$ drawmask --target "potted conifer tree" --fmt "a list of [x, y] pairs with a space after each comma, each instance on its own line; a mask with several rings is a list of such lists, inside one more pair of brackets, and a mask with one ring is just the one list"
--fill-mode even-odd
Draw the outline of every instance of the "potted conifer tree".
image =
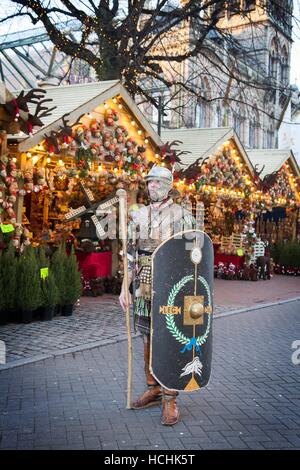
[[40, 306], [42, 301], [41, 294], [41, 288], [39, 266], [37, 259], [34, 252], [33, 248], [30, 246], [26, 248], [23, 254], [19, 259], [18, 266], [18, 305], [21, 310], [21, 321], [24, 323], [30, 323], [33, 318], [33, 312]]
[[9, 244], [8, 248], [3, 251], [1, 258], [1, 277], [2, 281], [1, 290], [2, 304], [1, 308], [2, 312], [5, 317], [7, 322], [18, 320], [17, 309], [17, 274], [17, 261], [15, 249], [13, 245]]
[[80, 296], [82, 291], [81, 278], [80, 273], [78, 269], [77, 259], [75, 254], [74, 247], [72, 247], [70, 255], [63, 258], [64, 266], [64, 281], [63, 300], [62, 315], [67, 316], [72, 315], [74, 305]]
[[41, 318], [43, 320], [52, 320], [54, 313], [55, 307], [58, 301], [59, 293], [58, 289], [56, 285], [53, 273], [49, 270], [48, 276], [41, 280], [41, 295], [42, 299], [43, 311]]
[[58, 290], [57, 303], [55, 313], [59, 313], [60, 309], [64, 304], [64, 299], [65, 277], [65, 268], [64, 268], [66, 261], [67, 256], [64, 244], [60, 244], [52, 256], [50, 266], [50, 268], [53, 274], [56, 286]]
[[6, 324], [8, 315], [7, 314], [7, 313], [4, 296], [5, 284], [3, 275], [2, 264], [2, 254], [0, 254], [0, 325], [2, 325]]

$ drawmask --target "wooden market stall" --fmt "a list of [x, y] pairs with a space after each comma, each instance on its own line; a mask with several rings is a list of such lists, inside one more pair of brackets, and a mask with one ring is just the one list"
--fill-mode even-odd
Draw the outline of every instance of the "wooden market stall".
[[300, 196], [299, 187], [300, 169], [294, 156], [292, 150], [276, 149], [255, 149], [248, 150], [248, 154], [258, 179], [258, 191], [256, 192], [258, 200], [267, 195], [267, 205], [256, 220], [256, 233], [271, 243], [281, 240], [295, 240], [300, 237]]
[[[58, 245], [62, 240], [75, 243], [79, 263], [86, 280], [116, 274], [118, 267], [118, 241], [105, 238], [99, 240], [96, 227], [91, 220], [91, 215], [95, 214], [97, 203], [113, 195], [118, 188], [125, 188], [129, 195], [129, 204], [135, 204], [137, 196], [143, 198], [144, 177], [150, 165], [160, 160], [160, 148], [162, 141], [150, 125], [119, 81], [107, 81], [105, 82], [43, 88], [46, 92], [45, 97], [52, 100], [51, 105], [56, 107], [51, 114], [43, 118], [43, 126], [31, 135], [19, 134], [10, 135], [8, 140], [10, 148], [17, 148], [16, 164], [22, 176], [18, 193], [17, 223], [25, 225], [28, 229], [32, 244]], [[72, 208], [77, 210], [79, 215], [76, 219], [65, 218]], [[84, 212], [80, 210], [83, 206], [91, 209]]]
[[[233, 128], [188, 129], [164, 130], [162, 136], [165, 141], [180, 141], [178, 149], [190, 152], [181, 155], [182, 169], [177, 175], [176, 185], [180, 193], [195, 204], [203, 201], [205, 208], [205, 230], [213, 239], [215, 255], [215, 265], [230, 266], [236, 270], [247, 264], [253, 263], [256, 257], [264, 254], [267, 243], [271, 243], [280, 237], [283, 228], [274, 222], [270, 230], [270, 223], [264, 221], [266, 214], [279, 213], [291, 214], [293, 222], [285, 232], [289, 238], [299, 238], [299, 187], [299, 168], [291, 152], [273, 151], [273, 157], [268, 158], [267, 154], [272, 152], [262, 150], [250, 152], [244, 148]], [[275, 229], [277, 238], [273, 237]]]

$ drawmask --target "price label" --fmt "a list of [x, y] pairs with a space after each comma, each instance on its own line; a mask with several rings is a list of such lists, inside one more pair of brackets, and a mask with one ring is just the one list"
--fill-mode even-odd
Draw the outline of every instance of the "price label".
[[243, 256], [244, 255], [244, 251], [242, 249], [238, 249], [237, 251], [237, 255], [239, 256]]
[[48, 277], [49, 273], [49, 268], [47, 267], [43, 268], [41, 268], [40, 271], [40, 275], [41, 279], [46, 279]]
[[12, 224], [1, 224], [1, 231], [4, 233], [10, 233], [10, 232], [14, 231], [14, 228]]

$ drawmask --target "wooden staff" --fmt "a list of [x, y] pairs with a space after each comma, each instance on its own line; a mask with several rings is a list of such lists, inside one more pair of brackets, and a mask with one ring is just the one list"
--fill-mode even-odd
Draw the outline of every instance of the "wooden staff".
[[119, 189], [116, 193], [119, 198], [119, 211], [120, 231], [122, 242], [123, 261], [124, 271], [124, 287], [125, 291], [126, 311], [126, 320], [128, 343], [128, 367], [127, 390], [127, 409], [131, 409], [132, 375], [132, 350], [131, 329], [130, 318], [129, 295], [128, 268], [127, 249], [127, 194], [125, 190]]

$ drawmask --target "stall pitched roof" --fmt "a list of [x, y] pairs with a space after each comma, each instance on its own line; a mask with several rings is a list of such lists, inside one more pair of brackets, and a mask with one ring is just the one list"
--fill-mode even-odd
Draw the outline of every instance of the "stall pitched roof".
[[60, 86], [44, 87], [47, 92], [45, 98], [50, 98], [54, 100], [48, 107], [57, 106], [50, 116], [43, 118], [44, 126], [37, 130], [34, 135], [26, 138], [19, 144], [19, 150], [24, 152], [35, 146], [44, 138], [44, 134], [57, 129], [62, 123], [61, 118], [65, 113], [69, 113], [68, 119], [72, 124], [81, 114], [92, 112], [98, 105], [115, 96], [120, 95], [135, 117], [139, 121], [153, 141], [159, 146], [162, 145], [162, 141], [130, 96], [119, 80], [112, 80], [110, 81], [96, 82], [85, 84], [81, 84]]
[[293, 154], [292, 150], [288, 149], [253, 149], [251, 150], [247, 150], [250, 160], [253, 166], [258, 165], [258, 172], [265, 164], [265, 166], [260, 176], [261, 180], [267, 175], [279, 170], [286, 161], [289, 160], [294, 171], [297, 176], [300, 176], [300, 171], [299, 166]]
[[161, 137], [163, 138], [164, 142], [176, 140], [182, 141], [183, 142], [176, 147], [179, 150], [185, 150], [192, 153], [180, 156], [182, 163], [187, 167], [191, 165], [200, 158], [205, 158], [215, 153], [220, 146], [229, 139], [233, 139], [251, 172], [253, 174], [253, 167], [243, 146], [238, 136], [232, 127], [221, 127], [219, 128], [184, 128], [167, 130], [163, 129]]

